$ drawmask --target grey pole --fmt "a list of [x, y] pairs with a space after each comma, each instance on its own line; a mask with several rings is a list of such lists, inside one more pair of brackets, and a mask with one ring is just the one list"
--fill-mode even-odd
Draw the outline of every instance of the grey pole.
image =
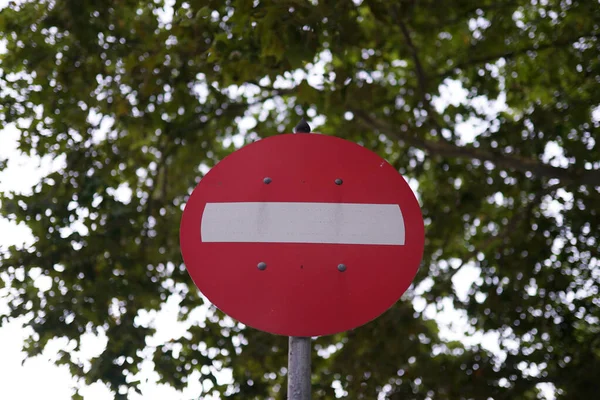
[[[288, 400], [311, 400], [311, 337], [297, 337], [289, 336], [288, 364]], [[303, 117], [294, 129], [295, 133], [311, 133], [311, 128]]]
[[311, 337], [289, 337], [288, 366], [288, 400], [311, 400]]

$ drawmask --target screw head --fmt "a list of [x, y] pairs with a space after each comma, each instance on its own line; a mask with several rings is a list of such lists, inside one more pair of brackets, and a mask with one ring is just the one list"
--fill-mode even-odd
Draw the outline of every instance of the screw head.
[[257, 264], [257, 268], [262, 271], [266, 269], [267, 265], [265, 262], [260, 262]]
[[347, 268], [345, 264], [339, 264], [337, 267], [337, 269], [341, 272], [347, 271], [346, 270]]
[[266, 184], [270, 184], [272, 181], [273, 180], [269, 177], [265, 177], [263, 180], [264, 183]]
[[338, 179], [334, 179], [336, 180], [334, 181], [336, 185], [341, 185], [343, 182], [343, 180], [339, 178], [336, 178]]

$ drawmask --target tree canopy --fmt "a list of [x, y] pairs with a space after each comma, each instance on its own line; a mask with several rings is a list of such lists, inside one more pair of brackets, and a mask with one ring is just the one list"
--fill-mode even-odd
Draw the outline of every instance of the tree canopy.
[[[0, 193], [0, 216], [28, 225], [35, 239], [34, 246], [3, 249], [0, 286], [7, 290], [10, 312], [1, 322], [26, 315], [35, 333], [25, 345], [29, 356], [39, 354], [51, 338], [66, 337], [78, 344], [84, 332], [105, 332], [109, 343], [99, 356], [84, 364], [65, 350], [59, 360], [86, 383], [103, 381], [122, 399], [140, 383], [131, 379], [144, 359], [151, 359], [163, 382], [183, 389], [192, 371], [213, 382], [221, 397], [247, 399], [285, 398], [287, 339], [244, 327], [214, 310], [179, 339], [154, 347], [146, 344], [155, 327], [138, 319], [143, 310], [158, 310], [170, 295], [181, 294], [180, 318], [185, 321], [204, 301], [187, 275], [179, 250], [178, 227], [186, 199], [204, 173], [239, 144], [290, 131], [303, 115], [322, 133], [347, 138], [379, 153], [417, 186], [426, 226], [425, 256], [412, 289], [382, 317], [351, 332], [314, 339], [313, 387], [315, 399], [335, 399], [336, 387], [353, 399], [541, 399], [540, 383], [554, 389], [557, 400], [594, 398], [600, 367], [600, 310], [598, 254], [600, 243], [600, 6], [594, 0], [363, 0], [230, 0], [224, 1], [42, 0], [10, 4], [0, 12], [0, 37], [7, 45], [0, 64], [0, 122], [18, 127], [20, 152], [62, 160], [62, 167], [44, 177], [29, 193]], [[479, 332], [497, 332], [500, 352], [440, 337], [438, 324], [412, 302], [417, 296], [437, 309], [449, 302], [467, 317], [467, 337]], [[478, 273], [466, 296], [459, 295], [452, 279], [465, 267]], [[215, 377], [222, 368], [232, 369], [234, 384], [220, 386]]]

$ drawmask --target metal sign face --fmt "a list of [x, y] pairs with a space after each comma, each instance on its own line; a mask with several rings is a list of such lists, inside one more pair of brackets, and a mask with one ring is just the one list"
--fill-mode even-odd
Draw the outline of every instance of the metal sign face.
[[181, 251], [190, 275], [201, 292], [222, 311], [246, 325], [271, 333], [292, 336], [317, 336], [337, 333], [360, 326], [379, 316], [395, 303], [410, 285], [421, 261], [424, 244], [424, 227], [419, 205], [409, 185], [391, 165], [374, 153], [352, 142], [318, 134], [287, 134], [267, 138], [244, 147], [224, 159], [208, 172], [193, 192], [184, 210], [180, 231]]

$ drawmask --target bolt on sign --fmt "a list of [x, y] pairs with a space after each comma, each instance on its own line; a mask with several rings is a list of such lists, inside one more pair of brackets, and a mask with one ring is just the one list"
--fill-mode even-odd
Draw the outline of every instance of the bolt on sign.
[[228, 315], [251, 327], [275, 334], [302, 337], [328, 335], [356, 328], [376, 318], [397, 302], [413, 280], [422, 258], [424, 243], [424, 225], [419, 205], [408, 184], [395, 168], [376, 154], [354, 143], [335, 137], [318, 134], [284, 134], [263, 139], [244, 147], [225, 158], [207, 173], [192, 193], [183, 213], [180, 231], [181, 249], [185, 264], [195, 284], [210, 301]]

